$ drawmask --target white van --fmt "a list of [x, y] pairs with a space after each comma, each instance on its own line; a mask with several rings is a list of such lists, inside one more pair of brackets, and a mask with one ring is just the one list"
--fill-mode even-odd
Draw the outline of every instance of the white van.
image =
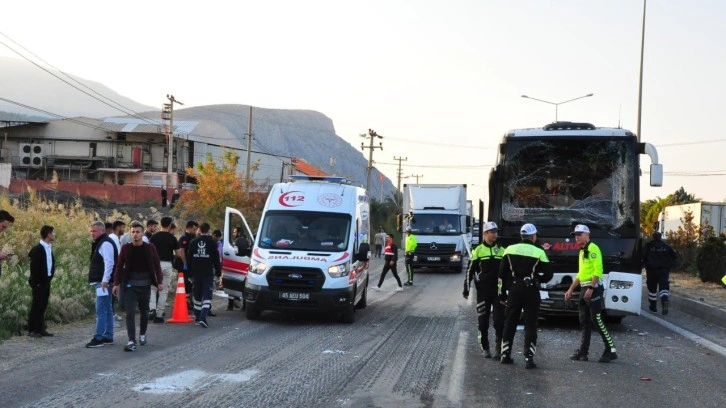
[[[344, 178], [327, 177], [293, 176], [293, 181], [274, 184], [271, 190], [264, 208], [248, 265], [244, 265], [244, 258], [236, 259], [242, 269], [247, 269], [244, 290], [247, 318], [258, 319], [262, 311], [316, 310], [341, 314], [343, 322], [353, 322], [356, 307], [363, 308], [367, 303], [368, 265], [370, 250], [369, 199], [364, 189], [349, 185]], [[242, 215], [237, 211], [229, 208], [224, 230], [227, 234], [230, 214]], [[228, 251], [225, 243], [224, 258]]]

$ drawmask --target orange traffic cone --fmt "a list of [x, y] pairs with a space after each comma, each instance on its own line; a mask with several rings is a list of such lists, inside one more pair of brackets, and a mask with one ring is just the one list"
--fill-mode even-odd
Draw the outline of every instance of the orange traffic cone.
[[180, 271], [178, 274], [178, 282], [177, 287], [172, 318], [166, 321], [169, 323], [190, 323], [194, 322], [194, 319], [190, 318], [188, 314], [187, 301], [184, 280], [184, 274]]

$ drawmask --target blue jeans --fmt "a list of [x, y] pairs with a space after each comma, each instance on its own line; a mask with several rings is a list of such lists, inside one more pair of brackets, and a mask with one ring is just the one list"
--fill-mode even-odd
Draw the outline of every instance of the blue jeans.
[[[112, 306], [111, 285], [107, 289], [108, 295], [104, 296], [96, 296], [96, 312], [97, 316], [95, 329], [94, 338], [98, 340], [106, 339], [113, 340], [113, 311]], [[97, 289], [101, 287], [101, 283], [96, 283], [92, 286]]]

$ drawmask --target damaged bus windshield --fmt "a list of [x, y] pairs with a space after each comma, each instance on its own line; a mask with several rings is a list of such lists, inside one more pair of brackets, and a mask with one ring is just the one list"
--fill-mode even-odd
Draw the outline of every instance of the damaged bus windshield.
[[615, 233], [629, 235], [635, 232], [636, 224], [633, 208], [637, 185], [637, 158], [633, 141], [622, 139], [571, 139], [542, 138], [532, 139], [508, 140], [504, 146], [497, 169], [501, 199], [501, 221], [513, 226], [526, 222], [535, 223], [538, 227], [557, 226], [570, 226], [578, 222]]

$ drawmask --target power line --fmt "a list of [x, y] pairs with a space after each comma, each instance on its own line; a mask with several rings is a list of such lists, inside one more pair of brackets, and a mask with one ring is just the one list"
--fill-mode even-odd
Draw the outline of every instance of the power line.
[[67, 77], [98, 95], [118, 106], [114, 106], [107, 102], [72, 84], [24, 55], [1, 40], [0, 43], [13, 52], [22, 58], [68, 85], [94, 99], [102, 103], [127, 115], [133, 116], [141, 120], [143, 120], [153, 124], [160, 125], [161, 123], [144, 116], [103, 95], [84, 84], [83, 84], [44, 60], [3, 33], [1, 31], [0, 34], [14, 43], [44, 63]]

